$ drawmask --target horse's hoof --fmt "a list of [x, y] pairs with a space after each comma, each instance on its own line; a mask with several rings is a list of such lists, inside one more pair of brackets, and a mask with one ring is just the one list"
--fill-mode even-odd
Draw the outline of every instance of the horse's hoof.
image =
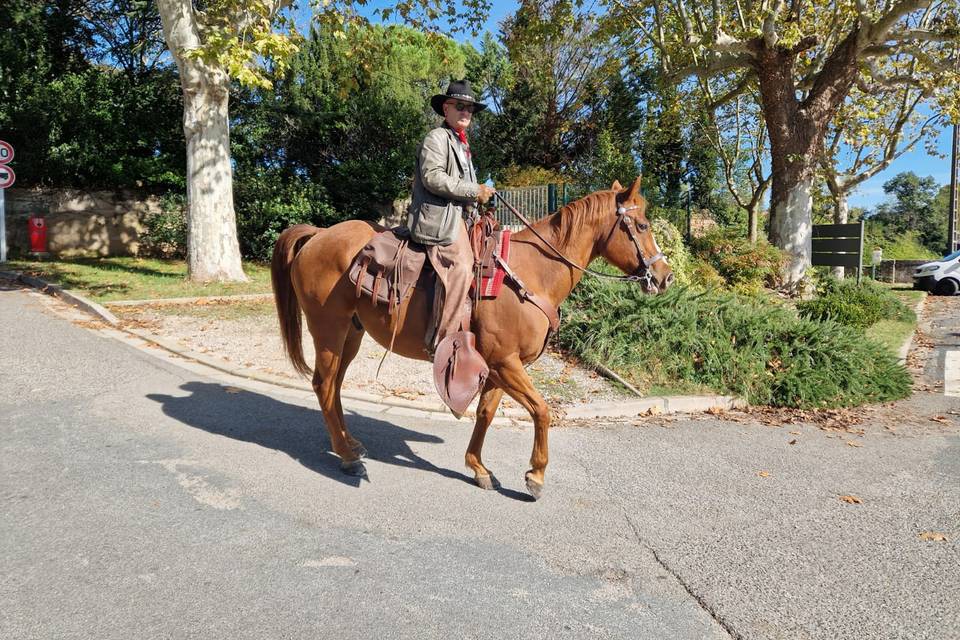
[[351, 451], [359, 458], [368, 458], [368, 451], [363, 444], [358, 442], [357, 444], [351, 447]]
[[529, 476], [525, 477], [527, 490], [536, 502], [541, 498], [544, 489], [544, 485], [538, 482]]
[[342, 461], [340, 467], [342, 472], [348, 476], [359, 477], [364, 477], [367, 475], [365, 466], [362, 460], [358, 459], [353, 461]]
[[475, 479], [477, 486], [484, 490], [492, 490], [495, 488], [494, 479], [492, 475], [477, 475]]

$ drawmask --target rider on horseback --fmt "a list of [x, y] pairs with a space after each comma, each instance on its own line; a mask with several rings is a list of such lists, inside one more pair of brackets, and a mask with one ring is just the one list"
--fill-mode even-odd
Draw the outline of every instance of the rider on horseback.
[[486, 203], [496, 191], [491, 187], [478, 183], [466, 132], [474, 113], [481, 111], [487, 107], [476, 100], [467, 80], [451, 82], [445, 94], [434, 95], [430, 102], [435, 112], [444, 118], [442, 125], [430, 131], [419, 148], [407, 226], [414, 241], [427, 246], [427, 256], [437, 275], [438, 284], [433, 305], [433, 318], [426, 337], [427, 348], [432, 353], [445, 337], [461, 330], [470, 331], [469, 288], [472, 280], [473, 254], [464, 220], [472, 211], [476, 202]]

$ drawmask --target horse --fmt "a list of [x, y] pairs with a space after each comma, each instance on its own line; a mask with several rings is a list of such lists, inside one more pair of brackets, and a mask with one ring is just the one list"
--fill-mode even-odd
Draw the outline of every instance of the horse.
[[[365, 476], [365, 447], [348, 432], [339, 393], [348, 367], [358, 352], [364, 332], [400, 356], [430, 361], [424, 340], [431, 314], [432, 294], [416, 289], [392, 315], [366, 297], [358, 298], [347, 273], [355, 256], [382, 227], [368, 221], [348, 220], [323, 229], [308, 225], [294, 225], [280, 234], [273, 250], [271, 273], [275, 301], [285, 352], [296, 370], [311, 380], [324, 417], [333, 451], [341, 458], [341, 470], [348, 475]], [[638, 177], [628, 189], [615, 182], [610, 189], [591, 193], [512, 235], [509, 265], [525, 286], [557, 309], [582, 277], [582, 266], [601, 256], [624, 273], [637, 277], [645, 293], [657, 293], [668, 288], [674, 276], [653, 238]], [[478, 401], [473, 432], [464, 458], [479, 487], [493, 490], [495, 479], [482, 460], [481, 451], [486, 433], [505, 392], [523, 406], [533, 419], [534, 440], [530, 466], [524, 477], [527, 490], [536, 501], [542, 497], [548, 460], [548, 431], [551, 421], [550, 409], [524, 369], [542, 354], [550, 327], [545, 313], [523, 296], [517, 286], [504, 286], [498, 298], [480, 300], [472, 313], [476, 347], [491, 369]], [[316, 358], [312, 371], [304, 359], [301, 340], [303, 316], [315, 345]]]

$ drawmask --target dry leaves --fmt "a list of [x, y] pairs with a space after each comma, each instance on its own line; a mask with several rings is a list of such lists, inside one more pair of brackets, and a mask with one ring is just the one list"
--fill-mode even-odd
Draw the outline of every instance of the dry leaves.
[[937, 532], [928, 531], [924, 531], [919, 534], [920, 539], [924, 541], [946, 542], [948, 540], [947, 536], [941, 533]]
[[854, 495], [843, 495], [839, 497], [840, 500], [849, 504], [861, 504], [862, 500], [858, 497]]
[[790, 445], [794, 445], [798, 443], [797, 439], [791, 439], [788, 443]]
[[398, 388], [388, 390], [392, 396], [398, 397], [410, 400], [415, 400], [425, 395], [425, 393], [419, 390], [410, 388]]
[[757, 475], [760, 477], [765, 478], [770, 476], [770, 473], [766, 471], [759, 471]]
[[847, 441], [846, 444], [848, 446], [857, 448], [862, 447], [862, 444], [854, 441]]
[[950, 424], [951, 422], [946, 416], [942, 415], [938, 415], [930, 417], [930, 421], [937, 422], [943, 424]]
[[223, 388], [226, 393], [234, 394], [238, 394], [242, 392], [242, 389], [232, 386], [227, 386]]

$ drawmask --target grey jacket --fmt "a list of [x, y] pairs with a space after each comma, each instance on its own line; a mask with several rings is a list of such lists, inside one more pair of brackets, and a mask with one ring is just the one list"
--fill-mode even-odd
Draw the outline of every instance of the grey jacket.
[[460, 221], [464, 214], [464, 206], [476, 201], [479, 187], [473, 165], [465, 156], [461, 145], [454, 132], [447, 127], [441, 126], [430, 131], [419, 148], [413, 185], [412, 201], [408, 214], [407, 225], [413, 240], [428, 245], [449, 245], [455, 241], [462, 225]]

